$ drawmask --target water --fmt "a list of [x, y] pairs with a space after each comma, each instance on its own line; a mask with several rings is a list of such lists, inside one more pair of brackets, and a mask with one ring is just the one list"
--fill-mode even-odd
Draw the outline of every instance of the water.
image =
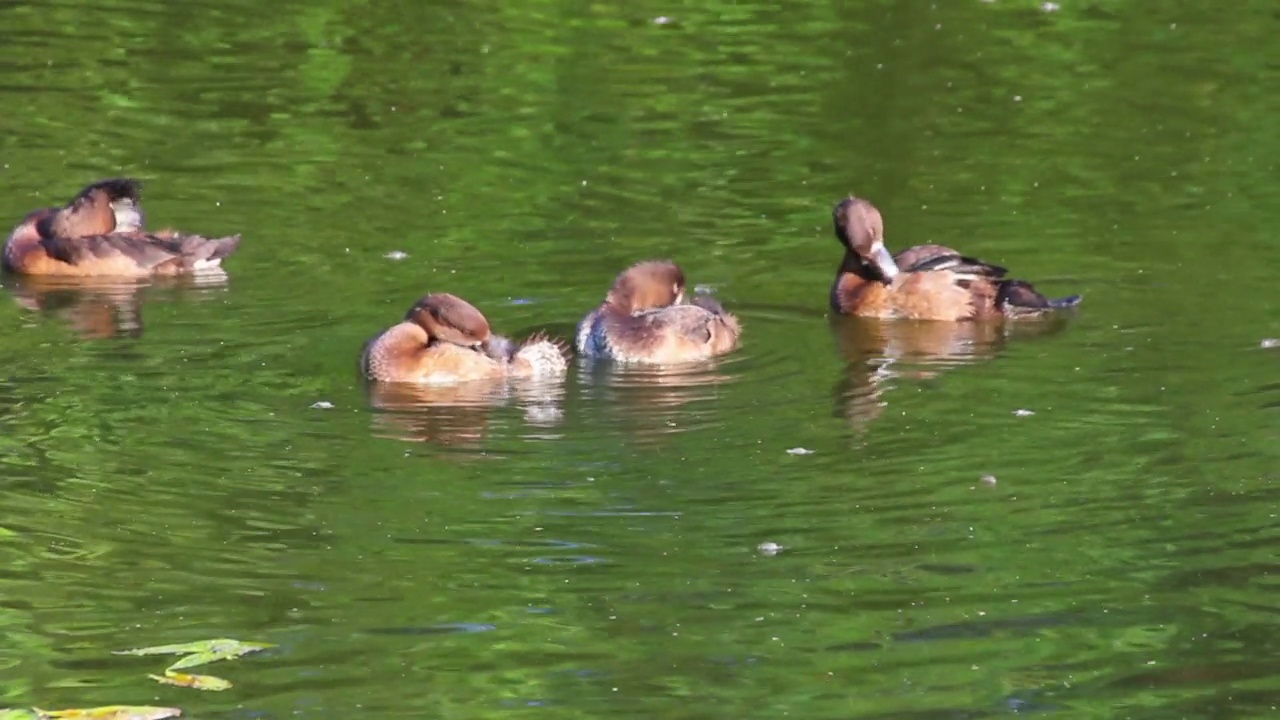
[[[4, 279], [0, 389], [0, 689], [8, 706], [175, 705], [196, 717], [646, 717], [971, 718], [1018, 713], [1127, 718], [1256, 717], [1280, 704], [1274, 662], [1278, 356], [1259, 343], [1280, 334], [1272, 299], [1277, 256], [1274, 7], [1261, 1], [1211, 7], [1015, 2], [601, 4], [198, 3], [110, 0], [1, 7], [0, 213], [9, 218], [70, 196], [91, 178], [139, 175], [152, 224], [246, 236], [223, 284], [145, 284], [76, 290]], [[354, 372], [360, 344], [431, 289], [471, 300], [501, 333], [570, 332], [627, 263], [670, 255], [745, 321], [745, 347], [719, 364], [678, 372], [620, 373], [575, 366], [564, 388], [369, 394]], [[1010, 268], [1052, 294], [1084, 293], [1081, 310], [1063, 322], [1006, 330], [829, 321], [824, 303], [840, 251], [830, 232], [830, 205], [853, 190], [884, 210], [891, 247], [941, 241]], [[164, 663], [110, 651], [217, 637], [273, 642], [278, 649], [201, 670], [236, 683], [217, 695], [153, 683]]]

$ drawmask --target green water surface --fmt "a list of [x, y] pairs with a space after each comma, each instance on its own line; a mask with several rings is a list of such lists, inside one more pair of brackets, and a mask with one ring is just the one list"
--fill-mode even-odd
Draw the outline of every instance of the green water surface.
[[[1280, 703], [1279, 378], [1277, 295], [1280, 174], [1280, 17], [1273, 2], [902, 0], [895, 2], [474, 2], [68, 0], [0, 3], [0, 218], [63, 202], [91, 179], [140, 176], [151, 225], [245, 236], [225, 284], [58, 290], [5, 277], [0, 316], [0, 705], [53, 708], [129, 703], [171, 705], [203, 718], [975, 718], [1022, 713], [1077, 718], [1267, 717]], [[360, 345], [428, 290], [458, 293], [482, 309], [499, 332], [568, 334], [625, 265], [667, 256], [744, 320], [744, 347], [719, 364], [666, 374], [574, 367], [563, 387], [439, 397], [368, 393], [354, 369]], [[891, 248], [936, 241], [1006, 266], [1050, 294], [1086, 296], [1074, 316], [1025, 329], [832, 322], [825, 297], [841, 252], [830, 230], [831, 204], [850, 191], [877, 202]], [[164, 686], [146, 678], [164, 665], [110, 651], [219, 637], [276, 643], [276, 649], [205, 669], [236, 684], [221, 694]]]

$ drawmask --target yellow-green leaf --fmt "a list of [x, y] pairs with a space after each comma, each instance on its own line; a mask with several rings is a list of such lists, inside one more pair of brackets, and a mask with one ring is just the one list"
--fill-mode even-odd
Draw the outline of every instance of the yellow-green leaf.
[[230, 681], [214, 676], [189, 674], [166, 671], [163, 676], [153, 675], [148, 675], [148, 677], [160, 683], [201, 690], [212, 691], [220, 691], [228, 689], [233, 686]]
[[168, 668], [170, 671], [193, 667], [224, 659], [227, 657], [213, 652], [200, 652], [179, 659]]
[[166, 718], [178, 717], [182, 714], [180, 709], [176, 708], [145, 706], [104, 706], [95, 708], [52, 711], [35, 709], [36, 717], [49, 720], [162, 720]]

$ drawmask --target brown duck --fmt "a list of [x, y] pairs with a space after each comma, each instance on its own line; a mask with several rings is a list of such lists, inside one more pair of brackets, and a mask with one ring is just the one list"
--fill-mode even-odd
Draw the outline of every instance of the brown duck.
[[741, 333], [739, 321], [712, 299], [701, 296], [685, 303], [685, 275], [673, 261], [642, 261], [618, 275], [602, 304], [586, 316], [577, 326], [576, 347], [583, 356], [627, 363], [668, 364], [701, 360], [730, 352], [738, 346]]
[[240, 235], [212, 238], [167, 230], [152, 232], [144, 231], [140, 200], [140, 182], [124, 178], [94, 182], [61, 208], [45, 208], [30, 212], [12, 232], [3, 249], [3, 268], [9, 271], [29, 275], [84, 277], [139, 277], [189, 275], [220, 269], [223, 259], [236, 251], [240, 242]]
[[558, 343], [542, 335], [536, 335], [517, 345], [503, 337], [492, 334], [488, 320], [477, 308], [459, 297], [445, 293], [433, 293], [421, 297], [407, 313], [404, 321], [387, 329], [365, 345], [360, 367], [367, 378], [378, 381], [444, 384], [507, 377], [552, 377], [564, 374], [567, 369], [565, 351]]
[[844, 257], [830, 291], [830, 305], [837, 313], [867, 317], [954, 321], [1036, 316], [1077, 305], [1082, 298], [1078, 295], [1057, 299], [1046, 298], [1029, 283], [1005, 278], [1006, 268], [961, 255], [958, 251], [939, 245], [919, 245], [891, 256], [884, 243], [883, 222], [879, 211], [868, 201], [850, 196], [836, 205], [833, 214], [836, 235], [845, 249]]

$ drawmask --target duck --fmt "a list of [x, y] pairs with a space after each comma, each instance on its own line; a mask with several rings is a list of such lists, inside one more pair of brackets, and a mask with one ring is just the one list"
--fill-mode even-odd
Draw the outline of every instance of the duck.
[[1, 264], [5, 270], [22, 275], [75, 277], [140, 277], [189, 275], [221, 270], [222, 260], [237, 250], [241, 235], [214, 238], [168, 230], [149, 232], [145, 230], [140, 201], [141, 182], [132, 178], [114, 178], [94, 182], [83, 189], [64, 206], [39, 209], [27, 214], [6, 240]]
[[1078, 305], [1083, 297], [1076, 295], [1055, 299], [1047, 298], [1028, 282], [1006, 278], [1006, 268], [969, 257], [948, 247], [932, 244], [914, 246], [892, 256], [884, 242], [883, 221], [879, 210], [869, 201], [851, 196], [840, 201], [833, 210], [835, 234], [846, 251], [830, 291], [830, 306], [835, 313], [874, 318], [903, 318], [919, 320], [961, 321], [1037, 317]]
[[359, 364], [366, 379], [383, 382], [431, 384], [435, 385], [504, 378], [552, 378], [564, 375], [567, 369], [566, 350], [556, 341], [540, 332], [520, 343], [492, 333], [487, 319], [476, 307], [459, 297], [448, 293], [431, 293], [421, 297], [407, 312], [403, 321], [383, 331], [365, 345]]
[[627, 363], [662, 365], [704, 360], [730, 352], [738, 347], [741, 334], [741, 323], [714, 299], [699, 295], [686, 303], [684, 271], [671, 260], [649, 260], [634, 264], [618, 275], [601, 305], [586, 315], [578, 325], [575, 336], [576, 350], [585, 357]]

